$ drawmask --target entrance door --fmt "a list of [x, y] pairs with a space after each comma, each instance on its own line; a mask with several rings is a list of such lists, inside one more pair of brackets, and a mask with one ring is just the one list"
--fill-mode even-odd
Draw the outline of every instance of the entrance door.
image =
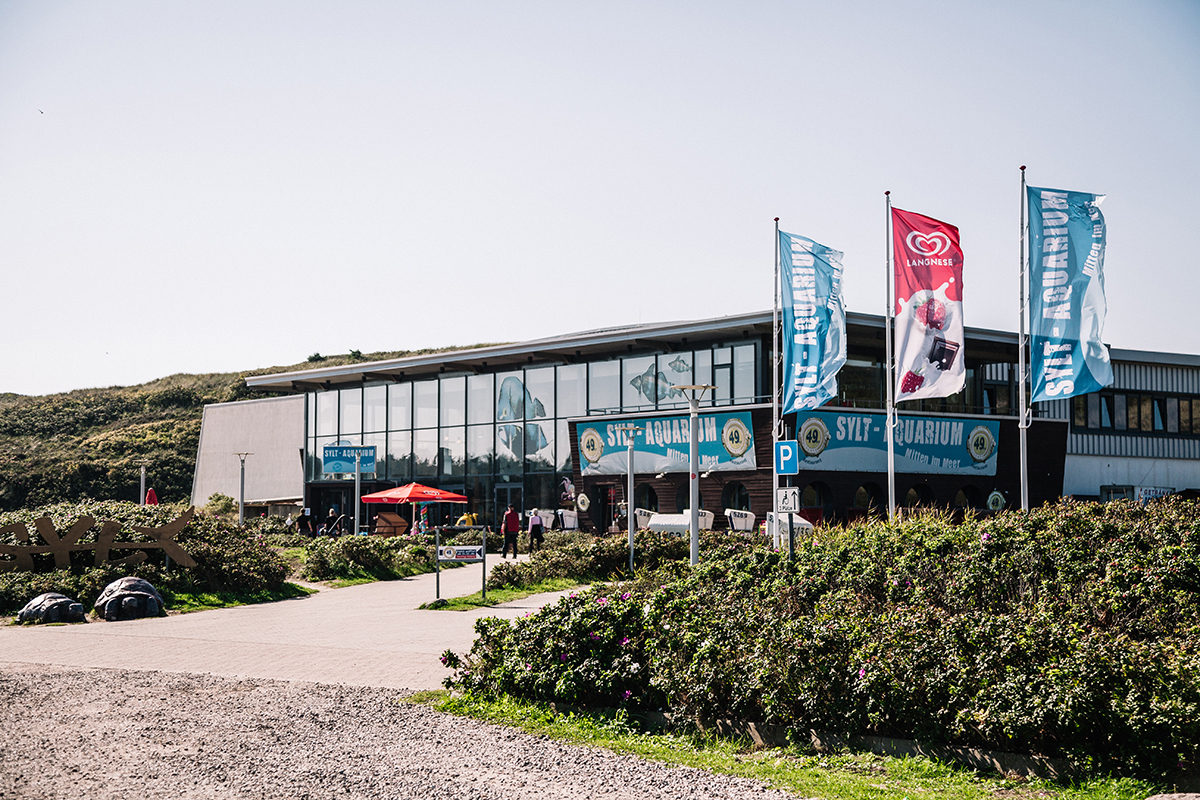
[[518, 484], [500, 484], [495, 487], [495, 495], [496, 501], [494, 506], [496, 519], [493, 525], [494, 529], [499, 530], [501, 521], [510, 503], [519, 514], [523, 514], [523, 486]]
[[[314, 524], [318, 526], [324, 524], [331, 528], [333, 520], [340, 519], [341, 530], [353, 531], [353, 490], [347, 491], [341, 488], [321, 488], [318, 493], [317, 507], [314, 511], [315, 515]], [[347, 505], [347, 499], [351, 503], [348, 509]], [[331, 518], [329, 511], [335, 512]]]

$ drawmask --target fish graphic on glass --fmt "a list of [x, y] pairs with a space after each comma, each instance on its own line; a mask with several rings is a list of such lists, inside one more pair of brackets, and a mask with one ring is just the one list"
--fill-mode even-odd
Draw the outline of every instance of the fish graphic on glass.
[[[674, 387], [663, 372], [655, 370], [654, 365], [650, 365], [645, 372], [632, 379], [629, 383], [644, 397], [651, 402], [660, 402], [668, 398], [679, 397], [683, 395], [682, 391]], [[674, 364], [669, 365], [674, 369]]]
[[[520, 379], [514, 376], [508, 376], [502, 381], [497, 399], [496, 418], [498, 422], [509, 421], [518, 421], [527, 418], [546, 417], [546, 412], [543, 403], [531, 394]], [[526, 454], [536, 453], [546, 447], [549, 443], [539, 424], [530, 422], [523, 425], [502, 425], [498, 427], [497, 435], [501, 443], [515, 454], [520, 454], [522, 450]]]

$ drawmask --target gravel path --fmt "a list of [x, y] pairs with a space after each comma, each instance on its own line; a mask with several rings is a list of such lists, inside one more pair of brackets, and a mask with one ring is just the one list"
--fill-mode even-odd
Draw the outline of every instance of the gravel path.
[[713, 775], [696, 769], [668, 767], [592, 748], [569, 745], [403, 703], [395, 689], [145, 671], [0, 663], [0, 800], [124, 800], [128, 798], [399, 798], [496, 800], [514, 798], [793, 798], [748, 780]]

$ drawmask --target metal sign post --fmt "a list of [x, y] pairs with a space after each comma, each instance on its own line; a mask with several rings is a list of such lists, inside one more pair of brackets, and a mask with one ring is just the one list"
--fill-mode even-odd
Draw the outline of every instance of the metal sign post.
[[629, 555], [629, 570], [632, 575], [634, 567], [634, 543], [636, 523], [636, 518], [634, 506], [634, 451], [636, 434], [646, 429], [633, 425], [617, 426], [614, 430], [623, 432], [627, 436], [628, 454], [627, 487], [627, 497], [626, 501]]
[[712, 385], [681, 385], [674, 387], [685, 392], [689, 405], [689, 497], [690, 522], [689, 526], [690, 540], [690, 563], [694, 566], [699, 563], [699, 488], [698, 484], [699, 470], [699, 443], [698, 439], [699, 423], [699, 402], [705, 391], [716, 388]]
[[435, 527], [435, 551], [436, 595], [435, 599], [440, 599], [440, 566], [441, 558], [440, 535], [440, 527]]
[[355, 458], [354, 517], [354, 535], [360, 535], [360, 511], [361, 481], [361, 459], [362, 455], [361, 451], [355, 451]]

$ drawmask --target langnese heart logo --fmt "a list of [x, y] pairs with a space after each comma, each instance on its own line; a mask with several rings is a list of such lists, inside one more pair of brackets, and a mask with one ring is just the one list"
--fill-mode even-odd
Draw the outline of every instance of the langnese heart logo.
[[916, 231], [912, 231], [906, 238], [906, 244], [909, 249], [928, 257], [938, 256], [947, 252], [951, 246], [951, 241], [945, 233], [937, 232], [927, 234]]

